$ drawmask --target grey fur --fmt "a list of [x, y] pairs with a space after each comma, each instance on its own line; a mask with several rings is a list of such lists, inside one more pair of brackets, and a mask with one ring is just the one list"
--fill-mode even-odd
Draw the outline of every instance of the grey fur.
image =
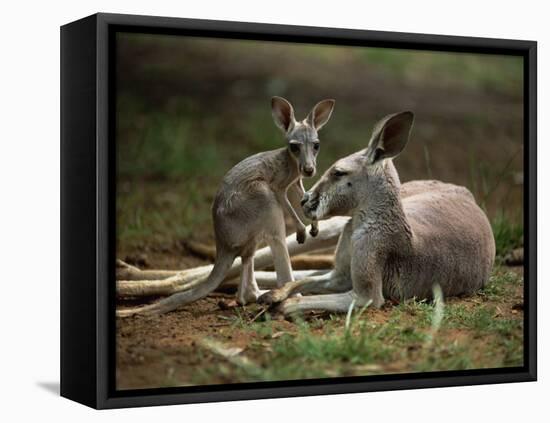
[[291, 104], [283, 98], [275, 97], [271, 100], [274, 121], [284, 132], [287, 146], [276, 150], [259, 153], [245, 159], [236, 165], [225, 175], [213, 202], [212, 213], [216, 243], [216, 258], [213, 269], [205, 282], [155, 303], [155, 311], [159, 313], [170, 311], [180, 306], [204, 297], [218, 287], [224, 280], [236, 257], [240, 256], [242, 260], [241, 278], [237, 294], [238, 301], [242, 304], [256, 301], [260, 292], [254, 276], [254, 254], [260, 242], [265, 241], [271, 247], [278, 286], [293, 280], [292, 270], [286, 240], [284, 213], [290, 214], [295, 225], [298, 243], [303, 243], [306, 238], [305, 226], [300, 217], [289, 201], [288, 192], [294, 198], [301, 198], [304, 193], [302, 178], [315, 175], [318, 149], [314, 146], [319, 143], [317, 131], [329, 118], [334, 105], [333, 99], [319, 102], [304, 121], [296, 122]]
[[476, 203], [474, 197], [466, 188], [437, 181], [417, 181], [401, 185], [392, 159], [405, 148], [413, 120], [413, 113], [405, 112], [385, 117], [376, 127], [367, 148], [337, 161], [304, 197], [304, 212], [309, 218], [322, 219], [332, 216], [351, 214], [352, 218], [343, 231], [337, 247], [335, 268], [329, 278], [313, 277], [303, 282], [295, 282], [265, 295], [260, 301], [271, 302], [282, 301], [294, 292], [338, 292], [334, 294], [289, 298], [280, 305], [285, 313], [318, 308], [345, 313], [352, 303], [358, 306], [370, 303], [379, 308], [386, 298], [401, 300], [413, 297], [430, 299], [434, 284], [439, 284], [445, 297], [473, 293], [488, 281], [495, 258], [495, 244], [491, 227], [486, 216]]

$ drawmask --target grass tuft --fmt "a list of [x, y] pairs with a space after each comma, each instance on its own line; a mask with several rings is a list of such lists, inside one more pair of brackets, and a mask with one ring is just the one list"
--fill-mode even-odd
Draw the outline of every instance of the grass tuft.
[[501, 261], [510, 251], [523, 245], [523, 237], [524, 231], [523, 224], [515, 222], [510, 219], [501, 211], [499, 211], [491, 222], [494, 236], [495, 237], [496, 251], [497, 258]]

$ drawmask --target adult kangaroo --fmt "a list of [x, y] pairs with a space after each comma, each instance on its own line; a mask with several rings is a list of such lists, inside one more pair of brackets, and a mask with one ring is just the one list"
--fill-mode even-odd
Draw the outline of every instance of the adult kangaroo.
[[[486, 216], [476, 203], [474, 197], [466, 188], [437, 181], [416, 181], [401, 185], [392, 159], [402, 152], [407, 144], [414, 117], [410, 111], [385, 116], [375, 127], [367, 148], [335, 162], [304, 197], [302, 203], [305, 215], [313, 219], [322, 219], [337, 215], [351, 215], [352, 219], [343, 230], [336, 251], [335, 269], [328, 274], [293, 282], [263, 295], [259, 302], [275, 303], [285, 300], [279, 307], [285, 314], [314, 308], [345, 313], [353, 303], [358, 306], [369, 304], [379, 308], [386, 298], [401, 300], [413, 297], [430, 299], [434, 284], [439, 284], [445, 297], [472, 293], [483, 286], [489, 279], [495, 256], [495, 243], [491, 227]], [[294, 292], [331, 294], [286, 298]]]
[[[130, 313], [163, 313], [204, 297], [218, 287], [223, 281], [236, 257], [240, 256], [242, 260], [242, 272], [237, 294], [238, 303], [244, 304], [257, 301], [260, 292], [254, 276], [254, 254], [260, 241], [264, 241], [271, 247], [278, 286], [293, 279], [291, 264], [287, 247], [284, 214], [288, 213], [294, 222], [298, 242], [303, 243], [306, 238], [305, 226], [291, 204], [288, 195], [300, 199], [305, 194], [301, 178], [314, 176], [316, 172], [316, 159], [320, 146], [318, 132], [330, 118], [335, 102], [331, 99], [318, 102], [303, 121], [296, 122], [292, 105], [282, 97], [272, 97], [272, 113], [275, 123], [283, 132], [287, 143], [286, 147], [253, 155], [236, 164], [224, 177], [213, 202], [212, 213], [216, 243], [216, 259], [211, 273], [204, 282], [152, 304], [135, 310]], [[312, 225], [311, 235], [316, 236], [316, 226]]]

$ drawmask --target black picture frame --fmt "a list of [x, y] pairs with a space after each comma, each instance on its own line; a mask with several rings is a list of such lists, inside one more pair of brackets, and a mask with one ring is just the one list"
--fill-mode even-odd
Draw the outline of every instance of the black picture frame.
[[[61, 395], [94, 408], [112, 408], [359, 392], [513, 382], [534, 381], [537, 376], [536, 319], [536, 217], [536, 172], [537, 44], [533, 41], [526, 41], [325, 28], [141, 16], [99, 13], [61, 27]], [[457, 52], [471, 52], [515, 55], [524, 57], [524, 171], [525, 260], [524, 367], [291, 381], [120, 391], [114, 390], [114, 302], [115, 228], [114, 215], [115, 153], [113, 107], [115, 84], [113, 75], [114, 35], [118, 31], [189, 35], [212, 37], [386, 47]]]

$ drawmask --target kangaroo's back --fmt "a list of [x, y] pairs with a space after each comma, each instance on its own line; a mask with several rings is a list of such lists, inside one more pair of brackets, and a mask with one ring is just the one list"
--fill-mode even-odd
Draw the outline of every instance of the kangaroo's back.
[[246, 187], [246, 185], [258, 181], [263, 181], [269, 183], [276, 173], [288, 173], [288, 161], [283, 159], [286, 148], [279, 148], [279, 149], [262, 152], [255, 154], [244, 159], [231, 168], [225, 175], [222, 181], [222, 187], [236, 189]]

